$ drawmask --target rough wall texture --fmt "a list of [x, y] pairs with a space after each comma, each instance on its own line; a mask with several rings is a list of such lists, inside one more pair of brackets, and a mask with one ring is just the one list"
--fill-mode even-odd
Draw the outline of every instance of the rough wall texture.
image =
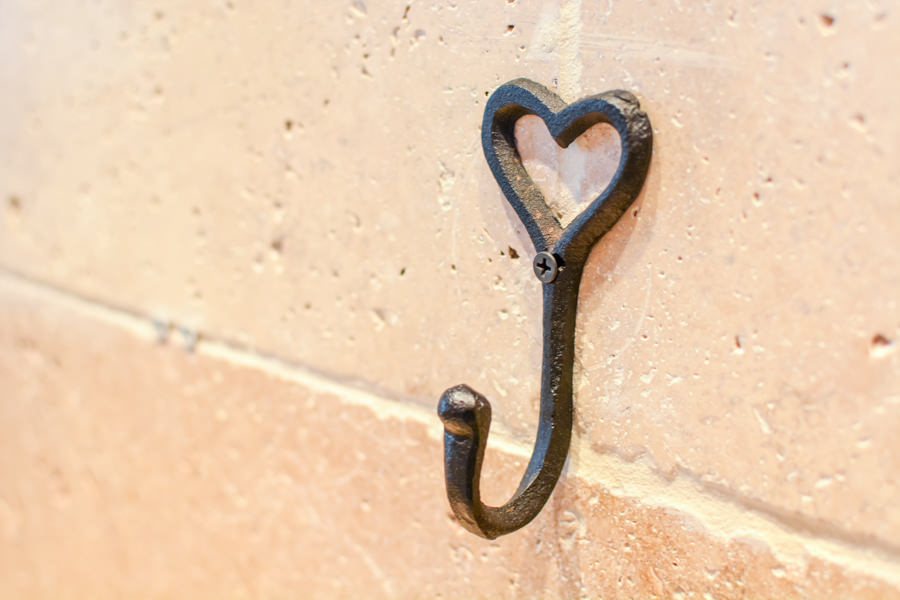
[[[900, 351], [900, 170], [900, 120], [893, 57], [900, 55], [900, 16], [890, 2], [526, 2], [223, 2], [219, 3], [21, 2], [0, 2], [0, 308], [0, 597], [222, 596], [581, 597], [900, 597]], [[588, 261], [579, 301], [576, 378], [576, 434], [570, 464], [548, 507], [531, 527], [493, 542], [477, 540], [451, 521], [443, 495], [436, 399], [447, 386], [465, 381], [491, 398], [496, 418], [484, 474], [487, 499], [501, 503], [512, 490], [531, 450], [539, 379], [540, 296], [527, 237], [500, 194], [482, 158], [478, 131], [485, 97], [496, 85], [522, 75], [549, 85], [566, 99], [618, 87], [636, 92], [654, 124], [654, 156], [644, 193]], [[601, 126], [560, 152], [540, 124], [525, 119], [516, 131], [523, 160], [563, 213], [571, 214], [609, 179], [618, 158], [617, 139]]]

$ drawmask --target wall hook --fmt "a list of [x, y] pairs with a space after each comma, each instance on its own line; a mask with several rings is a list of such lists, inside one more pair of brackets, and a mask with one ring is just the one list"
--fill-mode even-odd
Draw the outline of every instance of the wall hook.
[[[503, 193], [525, 227], [535, 247], [534, 273], [543, 283], [543, 349], [539, 422], [534, 451], [517, 491], [503, 507], [487, 507], [481, 502], [479, 488], [482, 462], [491, 419], [491, 406], [485, 397], [463, 384], [449, 389], [441, 397], [437, 411], [444, 425], [444, 460], [447, 495], [454, 514], [466, 529], [490, 540], [523, 527], [540, 512], [554, 488], [567, 457], [573, 420], [572, 376], [577, 297], [583, 267], [593, 244], [609, 231], [636, 198], [645, 181], [652, 149], [652, 132], [649, 120], [632, 93], [616, 90], [590, 96], [568, 105], [546, 87], [527, 79], [517, 79], [500, 86], [487, 101], [482, 122], [482, 145], [488, 164]], [[616, 128], [622, 145], [619, 166], [606, 189], [565, 228], [561, 225], [524, 168], [515, 146], [514, 129], [516, 121], [526, 114], [540, 117], [557, 143], [564, 148], [594, 124], [605, 122]]]

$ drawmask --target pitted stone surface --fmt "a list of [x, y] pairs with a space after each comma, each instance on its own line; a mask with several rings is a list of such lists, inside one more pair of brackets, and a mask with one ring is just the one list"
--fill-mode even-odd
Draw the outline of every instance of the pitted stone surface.
[[[595, 250], [586, 268], [580, 300], [576, 373], [577, 434], [593, 450], [646, 459], [664, 474], [678, 473], [805, 526], [894, 547], [900, 533], [897, 435], [900, 419], [900, 275], [897, 265], [900, 122], [894, 105], [899, 85], [887, 58], [900, 54], [900, 20], [888, 2], [818, 2], [584, 4], [439, 2], [426, 6], [376, 2], [319, 2], [300, 9], [289, 4], [226, 2], [211, 5], [166, 1], [123, 9], [118, 3], [6, 2], [0, 22], [0, 109], [0, 266], [101, 302], [183, 324], [203, 338], [223, 339], [432, 408], [443, 389], [464, 381], [490, 398], [498, 425], [529, 444], [536, 421], [540, 358], [540, 285], [531, 272], [532, 251], [481, 157], [478, 129], [487, 92], [522, 74], [558, 89], [566, 100], [616, 87], [635, 92], [654, 124], [654, 156], [645, 190], [631, 214]], [[524, 123], [523, 136], [551, 174], [547, 186], [576, 208], [580, 193], [611, 175], [616, 143], [606, 137], [561, 156]]]

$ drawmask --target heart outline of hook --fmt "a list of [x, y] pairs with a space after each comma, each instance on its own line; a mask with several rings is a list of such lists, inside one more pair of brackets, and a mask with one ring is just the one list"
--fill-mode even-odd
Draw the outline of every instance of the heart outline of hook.
[[[539, 421], [534, 450], [518, 489], [507, 503], [497, 508], [484, 505], [480, 498], [481, 469], [491, 420], [491, 406], [485, 397], [463, 384], [445, 390], [438, 405], [438, 413], [444, 425], [444, 460], [447, 495], [451, 508], [464, 528], [489, 540], [516, 531], [534, 519], [545, 505], [558, 480], [568, 454], [573, 420], [572, 375], [577, 298], [583, 267], [592, 246], [611, 229], [637, 197], [647, 176], [652, 150], [652, 128], [636, 97], [625, 90], [609, 91], [568, 104], [544, 86], [527, 79], [517, 79], [500, 86], [487, 101], [482, 124], [482, 147], [490, 168], [506, 198], [525, 227], [537, 253], [551, 253], [559, 266], [555, 279], [543, 284], [543, 348]], [[564, 148], [593, 125], [607, 122], [617, 130], [621, 145], [620, 163], [608, 186], [566, 227], [562, 226], [525, 169], [515, 145], [514, 129], [517, 119], [530, 114], [541, 117], [557, 144]]]

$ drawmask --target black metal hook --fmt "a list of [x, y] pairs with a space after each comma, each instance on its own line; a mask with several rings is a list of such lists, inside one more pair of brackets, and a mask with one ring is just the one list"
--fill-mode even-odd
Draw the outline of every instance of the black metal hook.
[[[486, 507], [481, 501], [479, 488], [482, 462], [491, 420], [491, 407], [486, 398], [463, 384], [449, 389], [441, 396], [437, 411], [444, 424], [444, 458], [447, 493], [453, 512], [466, 529], [490, 540], [523, 527], [539, 513], [553, 491], [568, 454], [573, 420], [572, 377], [577, 296], [584, 263], [594, 243], [610, 230], [639, 194], [648, 170], [652, 147], [652, 132], [649, 120], [632, 93], [616, 90], [588, 97], [569, 105], [544, 86], [526, 79], [516, 79], [498, 88], [486, 103], [482, 126], [482, 145], [488, 164], [504, 194], [526, 228], [537, 252], [533, 264], [536, 276], [543, 282], [543, 357], [539, 421], [536, 442], [528, 467], [514, 496], [503, 507]], [[541, 118], [558, 144], [564, 148], [594, 124], [605, 122], [615, 127], [621, 139], [621, 157], [617, 170], [605, 190], [564, 229], [529, 176], [515, 148], [514, 129], [517, 119], [530, 113]]]

